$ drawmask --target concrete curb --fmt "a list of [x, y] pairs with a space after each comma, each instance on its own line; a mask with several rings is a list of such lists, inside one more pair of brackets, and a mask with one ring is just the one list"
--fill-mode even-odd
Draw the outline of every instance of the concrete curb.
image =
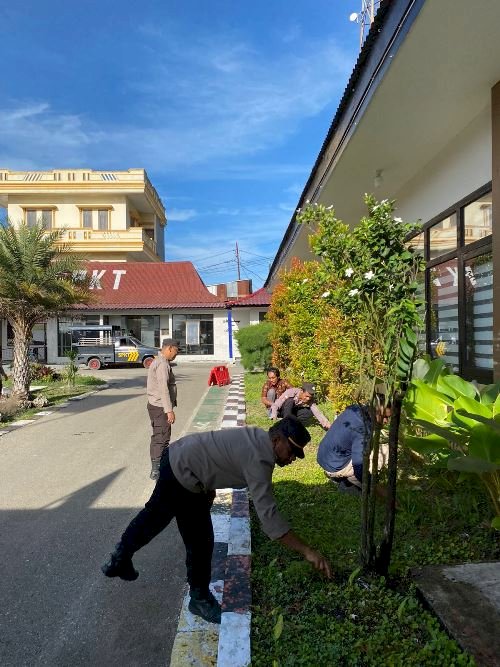
[[[190, 666], [247, 667], [251, 663], [250, 652], [251, 594], [250, 577], [251, 542], [248, 497], [246, 490], [225, 489], [218, 491], [212, 510], [215, 542], [212, 572], [211, 590], [222, 605], [222, 618], [220, 626], [208, 623], [190, 614], [187, 609], [189, 594], [184, 596], [177, 633], [172, 652], [170, 667]], [[245, 425], [244, 375], [233, 376], [221, 422], [221, 429]]]

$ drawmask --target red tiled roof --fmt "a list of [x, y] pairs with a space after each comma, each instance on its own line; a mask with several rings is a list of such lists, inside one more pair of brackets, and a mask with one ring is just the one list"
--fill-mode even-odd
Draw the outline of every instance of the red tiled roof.
[[264, 287], [251, 294], [236, 300], [231, 300], [230, 305], [234, 307], [251, 306], [269, 306], [271, 301], [271, 293]]
[[86, 305], [79, 306], [78, 309], [92, 310], [196, 308], [225, 308], [225, 303], [208, 291], [191, 262], [179, 262], [145, 263], [117, 262], [87, 262], [86, 267], [89, 275], [95, 277], [91, 292], [96, 300]]

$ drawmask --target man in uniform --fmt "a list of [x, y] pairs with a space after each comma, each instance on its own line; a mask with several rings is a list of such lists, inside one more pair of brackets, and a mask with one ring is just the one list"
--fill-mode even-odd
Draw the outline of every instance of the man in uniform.
[[131, 521], [102, 570], [105, 575], [131, 581], [139, 576], [132, 563], [132, 555], [159, 534], [175, 518], [186, 548], [187, 577], [190, 588], [189, 610], [210, 622], [220, 623], [221, 608], [209, 589], [214, 538], [210, 511], [216, 488], [248, 488], [255, 508], [264, 530], [269, 537], [298, 552], [318, 570], [331, 577], [331, 565], [322, 555], [303, 542], [291, 529], [289, 524], [278, 512], [272, 490], [272, 475], [275, 464], [283, 467], [304, 456], [304, 447], [310, 439], [308, 431], [295, 417], [287, 417], [266, 431], [256, 427], [244, 427], [190, 434], [173, 443], [164, 452], [161, 463], [159, 479], [151, 497], [141, 512]]
[[176, 357], [178, 352], [178, 342], [170, 338], [163, 339], [160, 352], [148, 369], [147, 383], [148, 411], [152, 428], [152, 434], [150, 443], [151, 471], [150, 478], [156, 481], [159, 476], [160, 464], [162, 453], [169, 446], [172, 425], [175, 421], [174, 409], [177, 405], [177, 390], [175, 377], [170, 364]]

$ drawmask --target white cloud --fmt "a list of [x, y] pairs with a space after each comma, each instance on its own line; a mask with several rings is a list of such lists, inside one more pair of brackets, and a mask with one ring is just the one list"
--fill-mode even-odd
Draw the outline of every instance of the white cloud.
[[[94, 117], [52, 107], [46, 99], [11, 101], [9, 106], [0, 109], [0, 164], [17, 169], [29, 162], [36, 168], [64, 166], [90, 166], [106, 168], [121, 168], [125, 165], [143, 165], [153, 172], [166, 173], [188, 167], [207, 175], [203, 167], [210, 162], [212, 168], [235, 178], [265, 178], [241, 160], [280, 144], [295, 131], [301, 120], [317, 114], [339, 96], [351, 65], [350, 58], [333, 41], [311, 43], [308, 47], [277, 55], [272, 61], [243, 42], [213, 34], [210, 39], [183, 43], [153, 26], [143, 26], [138, 30], [146, 48], [154, 48], [149, 61], [128, 77], [126, 85], [130, 98], [128, 108], [117, 111], [114, 121], [98, 122]], [[305, 166], [291, 165], [291, 174], [302, 176]]]
[[197, 211], [194, 209], [181, 209], [175, 208], [169, 209], [167, 206], [167, 219], [170, 221], [182, 222], [187, 221], [197, 216]]

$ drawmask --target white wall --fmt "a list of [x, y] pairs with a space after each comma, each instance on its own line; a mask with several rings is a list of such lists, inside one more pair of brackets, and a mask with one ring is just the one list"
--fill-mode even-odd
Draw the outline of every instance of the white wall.
[[442, 151], [402, 189], [394, 195], [398, 209], [398, 215], [406, 221], [415, 221], [420, 219], [425, 223], [492, 179], [491, 126], [490, 107], [488, 106]]

